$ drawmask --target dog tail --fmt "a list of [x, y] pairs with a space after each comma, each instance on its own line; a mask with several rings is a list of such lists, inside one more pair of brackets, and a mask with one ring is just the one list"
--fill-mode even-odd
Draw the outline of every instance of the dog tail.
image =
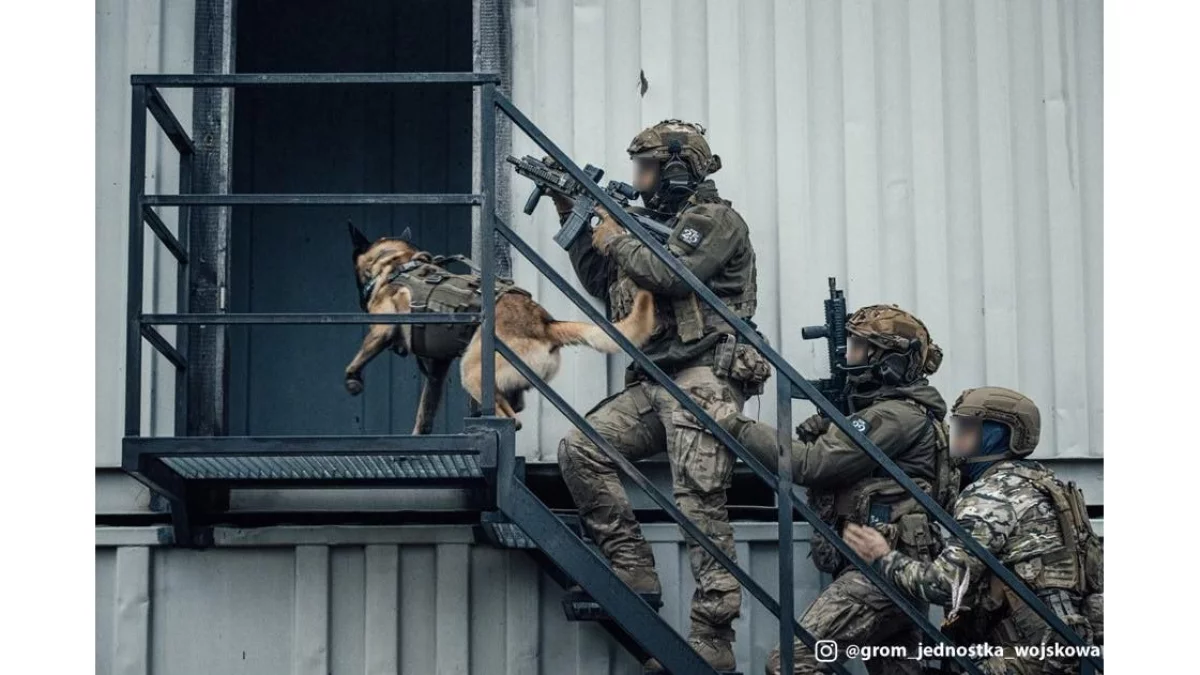
[[[620, 346], [599, 327], [589, 322], [556, 321], [549, 324], [549, 335], [555, 346], [582, 345], [604, 353], [615, 353], [621, 350]], [[655, 328], [655, 306], [652, 294], [644, 290], [639, 290], [635, 296], [633, 309], [629, 316], [615, 323], [616, 329], [636, 346], [641, 347], [648, 341]]]

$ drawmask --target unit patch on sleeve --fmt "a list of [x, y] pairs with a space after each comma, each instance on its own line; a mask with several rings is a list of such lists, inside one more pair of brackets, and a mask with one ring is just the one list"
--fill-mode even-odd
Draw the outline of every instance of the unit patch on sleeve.
[[850, 425], [855, 429], [861, 433], [866, 434], [870, 431], [870, 426], [865, 419], [856, 416], [849, 419]]
[[700, 242], [701, 238], [700, 232], [694, 228], [689, 227], [682, 230], [680, 234], [680, 239], [684, 242], [695, 247]]

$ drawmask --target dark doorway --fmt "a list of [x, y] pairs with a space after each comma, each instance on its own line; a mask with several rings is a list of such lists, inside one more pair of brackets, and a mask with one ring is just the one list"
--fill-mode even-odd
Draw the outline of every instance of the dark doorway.
[[[472, 94], [469, 88], [439, 86], [297, 87], [239, 89], [234, 106], [234, 191], [240, 193], [405, 193], [470, 192], [472, 163]], [[365, 393], [354, 399], [343, 389], [343, 370], [362, 342], [364, 326], [256, 326], [231, 329], [230, 433], [256, 435], [409, 433], [421, 385], [415, 362], [386, 352], [365, 368]], [[470, 0], [357, 0], [345, 4], [323, 0], [251, 0], [238, 3], [236, 64], [238, 72], [323, 72], [468, 71], [472, 69], [472, 6]], [[410, 226], [419, 246], [436, 253], [471, 253], [471, 207], [246, 207], [234, 210], [230, 304], [233, 312], [359, 312], [345, 222], [350, 219], [371, 238], [398, 233]], [[468, 408], [455, 371], [435, 429], [440, 432], [459, 430]]]

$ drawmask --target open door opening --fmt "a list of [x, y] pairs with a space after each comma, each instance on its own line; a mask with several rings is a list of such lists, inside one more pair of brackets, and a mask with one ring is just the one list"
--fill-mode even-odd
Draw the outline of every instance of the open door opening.
[[[399, 193], [472, 192], [472, 94], [469, 88], [440, 86], [374, 87], [294, 87], [251, 88], [239, 91], [234, 107], [233, 191], [239, 193]], [[365, 326], [235, 326], [230, 328], [229, 433], [236, 435], [371, 434], [409, 433], [413, 424], [421, 383], [415, 360], [385, 352], [365, 369], [365, 393], [352, 398], [343, 387], [343, 370], [361, 344]], [[230, 312], [360, 311], [345, 223], [349, 219], [371, 238], [397, 234], [411, 226], [415, 244], [434, 253], [471, 254], [471, 207], [459, 206], [279, 207], [259, 206], [234, 208], [231, 245]], [[239, 72], [444, 72], [472, 70], [472, 0], [357, 0], [350, 6], [318, 0], [258, 0], [238, 4], [236, 64]], [[435, 425], [435, 432], [460, 431], [468, 406], [455, 369]]]

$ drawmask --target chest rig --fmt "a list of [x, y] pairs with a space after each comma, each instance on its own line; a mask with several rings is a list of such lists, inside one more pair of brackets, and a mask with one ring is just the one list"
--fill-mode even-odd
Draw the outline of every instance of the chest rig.
[[[689, 293], [681, 298], [656, 298], [656, 336], [673, 332], [685, 344], [695, 342], [706, 335], [726, 327], [720, 332], [731, 332], [719, 314], [705, 303], [694, 293]], [[610, 313], [612, 321], [618, 321], [628, 316], [632, 311], [634, 298], [639, 289], [632, 279], [619, 269], [609, 288]], [[739, 318], [750, 320], [756, 311], [757, 290], [754, 284], [750, 282], [737, 295], [720, 297]], [[664, 222], [664, 226], [674, 229], [682, 215], [694, 206], [707, 203], [724, 204], [729, 205], [726, 201], [702, 191], [696, 191], [676, 214]], [[659, 214], [649, 210], [642, 210], [640, 214], [652, 217]], [[673, 233], [667, 244], [674, 240], [678, 233]]]
[[[479, 312], [482, 305], [481, 275], [477, 266], [463, 255], [433, 256], [423, 252], [390, 272], [370, 280], [361, 290], [361, 300], [365, 304], [380, 284], [407, 288], [411, 293], [411, 313], [444, 313]], [[478, 327], [472, 324], [413, 324], [411, 328], [409, 349], [415, 356], [441, 360], [450, 360], [462, 355]], [[511, 279], [496, 278], [496, 300], [508, 293], [519, 293], [530, 297], [528, 292], [514, 285]], [[454, 262], [462, 263], [471, 269], [471, 274], [457, 274], [449, 272], [444, 266]]]
[[[891, 477], [876, 475], [881, 469], [851, 485], [834, 491], [809, 490], [809, 503], [824, 521], [839, 532], [848, 521], [875, 527], [887, 538], [890, 546], [917, 560], [928, 561], [936, 557], [942, 547], [942, 539], [930, 521], [928, 515], [915, 499]], [[946, 507], [958, 494], [950, 485], [957, 485], [957, 475], [950, 476], [949, 439], [946, 426], [924, 407], [914, 401], [905, 401], [920, 410], [926, 420], [924, 431], [910, 450], [921, 446], [931, 433], [935, 463], [934, 470], [935, 482], [913, 476], [914, 483]], [[850, 563], [829, 541], [814, 533], [810, 547], [814, 564], [821, 571], [836, 575]]]

